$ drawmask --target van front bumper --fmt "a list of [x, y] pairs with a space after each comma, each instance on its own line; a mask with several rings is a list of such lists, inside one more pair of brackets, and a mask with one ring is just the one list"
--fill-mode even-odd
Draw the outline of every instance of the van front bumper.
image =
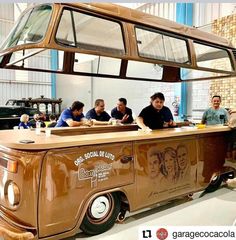
[[7, 240], [30, 240], [35, 239], [35, 237], [33, 233], [24, 229], [17, 228], [13, 226], [9, 223], [7, 223], [0, 215], [0, 239]]

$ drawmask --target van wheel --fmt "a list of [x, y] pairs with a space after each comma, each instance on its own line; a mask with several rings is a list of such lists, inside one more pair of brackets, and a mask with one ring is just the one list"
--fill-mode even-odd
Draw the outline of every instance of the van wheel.
[[121, 203], [120, 196], [116, 193], [109, 193], [99, 196], [92, 201], [89, 205], [83, 220], [80, 227], [83, 232], [90, 235], [94, 235], [102, 233], [110, 229], [114, 224], [120, 211]]
[[217, 175], [213, 177], [210, 183], [205, 190], [205, 192], [213, 192], [217, 190], [221, 184], [223, 179], [222, 179], [221, 175]]

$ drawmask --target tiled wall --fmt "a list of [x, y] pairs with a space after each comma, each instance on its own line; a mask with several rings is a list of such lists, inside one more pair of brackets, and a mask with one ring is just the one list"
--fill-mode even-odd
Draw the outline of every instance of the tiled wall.
[[198, 81], [192, 83], [192, 88], [193, 86], [191, 99], [192, 101], [192, 116], [193, 120], [200, 120], [205, 109], [207, 109], [209, 106], [209, 89], [210, 81]]
[[[210, 96], [217, 94], [217, 95], [221, 95], [222, 99], [222, 106], [231, 108], [235, 108], [236, 106], [236, 78], [234, 77], [235, 78], [221, 79], [211, 81], [210, 86], [209, 92]], [[218, 35], [226, 38], [230, 40], [234, 46], [235, 48], [236, 46], [236, 14], [234, 14], [215, 20], [212, 25], [212, 32]], [[224, 65], [224, 62], [220, 63]]]

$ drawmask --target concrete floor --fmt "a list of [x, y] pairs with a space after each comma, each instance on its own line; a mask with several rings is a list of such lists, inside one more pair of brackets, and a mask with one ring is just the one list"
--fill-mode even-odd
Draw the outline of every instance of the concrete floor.
[[172, 226], [192, 226], [196, 225], [209, 226], [230, 226], [235, 225], [236, 212], [231, 210], [236, 208], [236, 188], [223, 187], [214, 192], [200, 197], [202, 193], [195, 193], [191, 201], [180, 199], [152, 209], [147, 209], [143, 212], [136, 212], [131, 215], [127, 214], [125, 221], [121, 224], [115, 224], [112, 229], [102, 234], [95, 236], [86, 236], [82, 233], [77, 234], [75, 237], [67, 238], [67, 240], [74, 240], [78, 239], [85, 240], [119, 240], [123, 239], [136, 240], [138, 239], [138, 232], [139, 226], [163, 226], [167, 225]]

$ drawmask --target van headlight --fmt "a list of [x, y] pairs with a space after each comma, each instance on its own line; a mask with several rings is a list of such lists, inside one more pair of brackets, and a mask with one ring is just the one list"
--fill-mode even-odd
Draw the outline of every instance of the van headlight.
[[15, 184], [17, 183], [11, 182], [10, 182], [7, 188], [7, 194], [8, 202], [13, 206], [18, 205], [20, 201], [20, 192], [19, 187]]

